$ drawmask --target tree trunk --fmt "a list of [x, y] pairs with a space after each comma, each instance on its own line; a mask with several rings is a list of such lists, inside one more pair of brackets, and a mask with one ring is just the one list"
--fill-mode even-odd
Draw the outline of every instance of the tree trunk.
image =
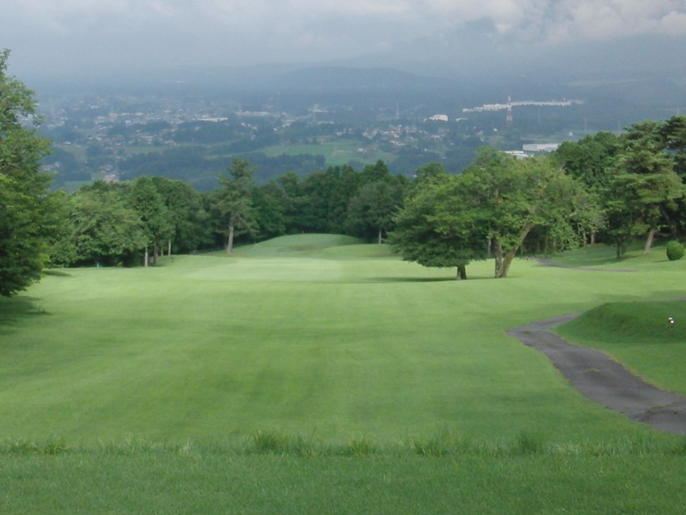
[[457, 280], [466, 280], [467, 278], [466, 269], [466, 265], [458, 265], [457, 268]]
[[144, 267], [148, 267], [149, 265], [149, 252], [147, 244], [145, 248], [144, 259]]
[[377, 243], [380, 244], [382, 243], [382, 235], [383, 229], [380, 228], [378, 231], [378, 239]]
[[510, 249], [506, 254], [504, 258], [501, 263], [500, 275], [496, 275], [496, 278], [506, 278], [509, 271], [510, 266], [516, 254], [517, 249]]
[[492, 248], [495, 259], [495, 276], [496, 278], [500, 277], [500, 273], [502, 269], [503, 260], [502, 251], [502, 247], [500, 243], [497, 239], [492, 239]]
[[157, 264], [158, 252], [159, 250], [157, 241], [156, 240], [153, 244], [153, 249], [152, 264], [155, 265]]
[[528, 224], [522, 228], [518, 238], [518, 244], [508, 250], [503, 257], [503, 253], [502, 244], [494, 237], [494, 248], [496, 260], [495, 278], [506, 278], [509, 271], [509, 268], [517, 252], [522, 245], [527, 235], [534, 226], [533, 224]]
[[168, 241], [168, 256], [171, 256], [172, 252], [172, 242], [170, 238]]
[[652, 247], [656, 230], [656, 223], [653, 221], [651, 221], [651, 224], [646, 241], [643, 252], [643, 256], [649, 253]]
[[228, 233], [229, 231], [227, 246], [226, 251], [227, 249], [227, 255], [232, 255], [233, 246], [234, 234], [234, 224], [232, 219], [229, 223], [228, 228]]

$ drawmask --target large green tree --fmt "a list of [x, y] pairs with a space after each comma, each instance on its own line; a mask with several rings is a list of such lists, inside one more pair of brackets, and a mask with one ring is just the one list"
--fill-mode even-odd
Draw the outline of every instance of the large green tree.
[[36, 114], [36, 104], [32, 91], [17, 79], [7, 74], [9, 50], [0, 51], [0, 295], [9, 296], [24, 289], [33, 282], [39, 279], [41, 270], [48, 262], [48, 243], [57, 230], [61, 222], [55, 213], [59, 212], [55, 205], [60, 199], [47, 191], [53, 179], [40, 170], [42, 158], [48, 154], [50, 149], [50, 142], [36, 134], [41, 119]]
[[247, 160], [234, 158], [231, 165], [227, 171], [227, 175], [223, 175], [218, 179], [222, 187], [217, 191], [213, 199], [215, 210], [219, 213], [225, 224], [227, 240], [226, 251], [228, 255], [232, 255], [235, 236], [244, 233], [256, 233], [257, 225], [252, 195], [254, 169]]
[[605, 194], [611, 186], [612, 177], [614, 173], [614, 166], [621, 147], [620, 140], [617, 136], [609, 132], [599, 132], [593, 135], [589, 135], [576, 142], [563, 142], [556, 151], [552, 153], [551, 158], [565, 169], [566, 173], [580, 180], [590, 188], [601, 194]]
[[138, 214], [142, 223], [146, 238], [144, 264], [147, 268], [150, 261], [149, 256], [149, 247], [153, 246], [152, 263], [155, 264], [164, 242], [168, 241], [174, 234], [174, 227], [172, 218], [163, 196], [158, 190], [152, 179], [146, 176], [139, 176], [131, 185], [129, 200], [132, 207]]
[[[394, 250], [402, 256], [403, 260], [416, 262], [426, 267], [449, 268], [455, 267], [457, 271], [457, 279], [467, 279], [466, 266], [473, 260], [486, 259], [488, 235], [485, 226], [480, 223], [478, 212], [470, 209], [464, 209], [471, 199], [464, 195], [466, 191], [461, 184], [462, 180], [460, 176], [450, 176], [446, 174], [436, 180], [418, 176], [417, 182], [406, 199], [403, 206], [394, 217], [395, 228], [389, 235], [388, 239]], [[455, 210], [456, 205], [462, 208]]]
[[643, 253], [649, 253], [656, 233], [661, 224], [672, 225], [668, 211], [676, 209], [678, 200], [684, 197], [684, 185], [674, 170], [674, 163], [667, 151], [665, 142], [661, 134], [661, 123], [653, 121], [645, 121], [633, 124], [621, 138], [622, 148], [617, 164], [617, 172], [613, 179], [613, 186], [615, 190], [622, 193], [620, 200], [623, 205], [623, 211], [628, 211], [636, 214], [632, 229], [634, 233], [647, 235]]
[[[668, 154], [672, 160], [674, 172], [678, 175], [682, 183], [686, 185], [686, 116], [678, 115], [670, 118], [661, 124], [659, 131], [662, 140]], [[686, 233], [686, 196], [676, 200], [676, 209], [667, 207], [670, 224], [673, 230], [673, 237], [678, 237]]]
[[361, 237], [367, 240], [374, 238], [380, 245], [383, 241], [384, 235], [394, 227], [393, 217], [402, 204], [404, 189], [400, 181], [391, 176], [386, 179], [365, 184], [360, 190], [350, 201], [347, 212], [346, 228], [351, 235]]
[[253, 203], [259, 228], [259, 239], [270, 238], [286, 234], [288, 223], [288, 218], [287, 213], [291, 203], [289, 197], [281, 186], [276, 182], [272, 180], [265, 184], [254, 188], [252, 198]]
[[133, 264], [148, 241], [144, 225], [139, 215], [128, 202], [129, 185], [116, 185], [99, 181], [92, 185], [80, 188], [69, 197], [67, 222], [70, 229], [53, 247], [54, 260], [60, 264], [69, 266], [80, 265], [100, 265]]
[[473, 199], [473, 209], [480, 213], [481, 224], [486, 226], [491, 247], [495, 260], [495, 277], [502, 278], [507, 276], [511, 263], [534, 228], [545, 228], [550, 238], [558, 242], [557, 248], [561, 249], [575, 245], [587, 232], [589, 224], [598, 224], [597, 207], [593, 197], [581, 183], [568, 175], [548, 157], [516, 159], [491, 149], [482, 149], [475, 163], [462, 174], [464, 182], [463, 187]]
[[167, 242], [167, 252], [170, 256], [172, 251], [181, 252], [194, 251], [209, 238], [207, 227], [208, 215], [204, 208], [200, 194], [187, 182], [159, 176], [154, 176], [152, 181], [167, 210], [167, 220], [170, 225], [169, 238]]
[[586, 231], [586, 225], [596, 222], [594, 199], [581, 184], [547, 158], [516, 159], [492, 149], [481, 149], [477, 161], [460, 175], [443, 177], [439, 174], [417, 186], [396, 219], [398, 227], [394, 232], [391, 241], [405, 258], [429, 266], [458, 266], [465, 265], [471, 260], [482, 259], [489, 249], [495, 259], [495, 278], [507, 277], [512, 261], [533, 229], [542, 228], [548, 232], [548, 237], [559, 242], [558, 249], [573, 245]]
[[682, 115], [676, 115], [663, 122], [658, 129], [659, 135], [665, 148], [668, 150], [674, 161], [674, 170], [681, 179], [686, 183], [686, 116]]

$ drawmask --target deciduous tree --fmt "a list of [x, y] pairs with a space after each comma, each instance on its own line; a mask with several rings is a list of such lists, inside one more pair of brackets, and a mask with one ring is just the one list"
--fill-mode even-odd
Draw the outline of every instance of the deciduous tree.
[[139, 215], [146, 236], [144, 266], [149, 266], [149, 246], [153, 246], [152, 264], [155, 264], [163, 243], [173, 236], [174, 228], [169, 209], [166, 206], [163, 198], [152, 179], [146, 176], [140, 176], [132, 183], [129, 200], [133, 208]]
[[36, 104], [32, 91], [17, 79], [7, 74], [9, 50], [0, 51], [0, 294], [6, 296], [17, 293], [39, 279], [41, 270], [48, 262], [48, 242], [58, 229], [60, 222], [54, 204], [59, 199], [47, 191], [53, 178], [40, 170], [41, 159], [49, 153], [50, 142], [36, 134], [40, 119], [36, 114]]
[[437, 181], [426, 181], [423, 186], [418, 186], [396, 219], [397, 227], [390, 240], [405, 258], [429, 266], [464, 266], [471, 260], [484, 258], [489, 246], [495, 258], [495, 278], [507, 277], [511, 263], [532, 229], [539, 227], [549, 230], [549, 236], [560, 242], [560, 247], [572, 245], [575, 239], [595, 218], [584, 211], [596, 210], [593, 197], [586, 192], [583, 186], [546, 158], [518, 160], [492, 149], [481, 149], [477, 161], [461, 175], [445, 177]]
[[60, 264], [69, 266], [78, 265], [114, 265], [119, 263], [133, 264], [134, 258], [147, 243], [146, 231], [138, 213], [133, 209], [128, 200], [128, 187], [111, 185], [103, 182], [97, 182], [93, 185], [80, 188], [69, 197], [68, 223], [70, 228], [70, 232], [57, 242], [53, 250], [56, 261]]
[[477, 211], [465, 208], [470, 199], [464, 196], [465, 191], [462, 187], [460, 176], [446, 176], [440, 181], [427, 181], [413, 189], [394, 218], [395, 228], [389, 235], [388, 239], [394, 250], [402, 256], [403, 260], [416, 262], [427, 267], [450, 268], [455, 267], [457, 271], [457, 279], [467, 279], [466, 266], [473, 260], [486, 259], [488, 236], [485, 225], [481, 225]]

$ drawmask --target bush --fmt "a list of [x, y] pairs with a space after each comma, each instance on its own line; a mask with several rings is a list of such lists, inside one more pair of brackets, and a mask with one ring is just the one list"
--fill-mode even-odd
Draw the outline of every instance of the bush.
[[670, 241], [666, 247], [666, 253], [669, 260], [672, 261], [679, 260], [684, 256], [685, 252], [683, 245], [677, 241]]

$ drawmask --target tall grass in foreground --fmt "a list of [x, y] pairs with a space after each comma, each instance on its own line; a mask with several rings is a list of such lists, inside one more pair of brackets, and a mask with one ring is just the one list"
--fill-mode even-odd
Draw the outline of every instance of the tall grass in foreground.
[[43, 440], [7, 439], [0, 441], [0, 455], [50, 456], [63, 455], [99, 455], [137, 456], [154, 455], [206, 456], [213, 455], [236, 456], [265, 455], [299, 457], [357, 457], [372, 456], [392, 458], [407, 456], [419, 456], [429, 458], [454, 458], [468, 456], [476, 456], [508, 458], [531, 455], [560, 456], [683, 456], [686, 461], [686, 437], [677, 437], [667, 440], [638, 435], [632, 438], [624, 437], [602, 442], [548, 442], [540, 433], [522, 432], [509, 441], [489, 441], [473, 439], [442, 432], [425, 437], [408, 437], [389, 443], [379, 443], [368, 437], [360, 436], [339, 442], [318, 439], [310, 436], [272, 431], [257, 431], [248, 437], [211, 441], [187, 441], [183, 443], [157, 442], [132, 437], [119, 441], [103, 441], [96, 444], [70, 444], [63, 438], [50, 438]]

